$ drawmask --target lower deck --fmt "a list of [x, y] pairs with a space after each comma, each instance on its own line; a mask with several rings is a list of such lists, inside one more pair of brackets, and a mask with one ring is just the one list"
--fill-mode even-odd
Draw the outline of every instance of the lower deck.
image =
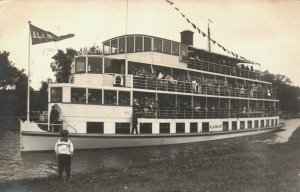
[[[273, 117], [264, 117], [242, 118], [229, 118], [207, 119], [166, 119], [144, 118], [138, 118], [138, 124], [137, 129], [139, 134], [171, 134], [194, 133], [208, 133], [213, 132], [243, 130], [253, 129], [257, 129], [278, 126], [279, 124], [279, 116]], [[43, 124], [45, 125], [39, 125], [40, 128], [45, 127], [42, 129], [49, 131], [58, 131], [61, 129], [68, 129], [70, 133], [97, 134], [129, 134], [132, 132], [133, 124], [131, 118], [99, 118], [97, 119], [93, 118], [82, 120], [84, 119], [77, 119], [69, 118], [61, 122], [61, 124], [53, 125]]]

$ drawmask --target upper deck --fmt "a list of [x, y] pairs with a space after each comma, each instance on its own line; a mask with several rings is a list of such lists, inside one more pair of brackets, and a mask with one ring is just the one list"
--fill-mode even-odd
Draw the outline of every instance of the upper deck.
[[240, 59], [219, 54], [196, 48], [190, 44], [190, 41], [178, 42], [157, 37], [139, 34], [134, 34], [132, 35], [126, 35], [113, 38], [103, 42], [103, 51], [104, 55], [109, 55], [115, 58], [132, 60], [137, 62], [162, 65], [168, 67], [176, 67], [184, 69], [192, 69], [225, 75], [248, 79], [260, 80], [259, 70], [254, 68], [258, 66]]

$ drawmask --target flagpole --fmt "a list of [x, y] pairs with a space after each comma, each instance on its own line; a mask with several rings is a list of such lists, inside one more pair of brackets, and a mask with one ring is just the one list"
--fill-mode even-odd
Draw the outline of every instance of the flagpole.
[[29, 25], [29, 31], [28, 46], [28, 78], [27, 93], [27, 122], [31, 121], [30, 120], [29, 116], [30, 118], [30, 74], [31, 76], [30, 69], [31, 68], [30, 61], [31, 58], [29, 57], [31, 56], [30, 51], [30, 40], [31, 34], [30, 27], [31, 21], [28, 21]]

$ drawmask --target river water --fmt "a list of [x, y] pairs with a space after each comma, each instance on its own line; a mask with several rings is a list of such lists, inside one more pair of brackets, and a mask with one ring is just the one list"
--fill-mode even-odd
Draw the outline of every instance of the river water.
[[[163, 146], [139, 147], [128, 148], [110, 149], [85, 150], [75, 151], [72, 162], [72, 174], [87, 172], [100, 168], [102, 169], [109, 168], [125, 168], [133, 164], [138, 164], [143, 166], [147, 166], [147, 162], [152, 161], [167, 160], [174, 161], [178, 155], [186, 155], [197, 152], [201, 157], [201, 148], [205, 149], [207, 146], [216, 148], [220, 147], [229, 140], [238, 146], [244, 140], [240, 138], [234, 138], [217, 141], [210, 141], [212, 144], [207, 145], [207, 142], [203, 142], [186, 144]], [[19, 131], [16, 129], [12, 129], [1, 123], [0, 128], [0, 181], [7, 181], [19, 179], [41, 177], [48, 177], [56, 174], [57, 168], [57, 162], [54, 152], [31, 152], [21, 153], [19, 149]], [[247, 142], [253, 143], [262, 142], [270, 145], [287, 142], [292, 134], [300, 124], [300, 119], [285, 121], [286, 125], [281, 131], [266, 134], [262, 137], [258, 136], [249, 136], [253, 138], [247, 140]]]

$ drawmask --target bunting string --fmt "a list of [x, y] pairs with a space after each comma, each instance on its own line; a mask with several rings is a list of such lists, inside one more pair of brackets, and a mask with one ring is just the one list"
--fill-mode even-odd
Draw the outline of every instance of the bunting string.
[[[226, 48], [215, 40], [211, 38], [208, 39], [214, 44], [218, 44], [216, 45], [223, 50], [225, 52], [226, 52], [231, 55], [239, 59], [240, 59], [244, 60], [244, 62], [252, 63], [256, 63], [252, 61], [247, 59], [246, 58], [241, 56]], [[208, 35], [200, 29], [199, 29], [197, 25], [192, 22], [191, 21], [185, 14], [180, 11], [178, 7], [174, 7], [174, 9], [180, 13], [182, 17], [186, 19], [187, 22], [192, 25], [193, 28], [198, 31], [198, 33], [204, 37], [205, 37]], [[170, 0], [165, 0], [170, 6], [174, 6], [174, 2], [173, 2]]]

